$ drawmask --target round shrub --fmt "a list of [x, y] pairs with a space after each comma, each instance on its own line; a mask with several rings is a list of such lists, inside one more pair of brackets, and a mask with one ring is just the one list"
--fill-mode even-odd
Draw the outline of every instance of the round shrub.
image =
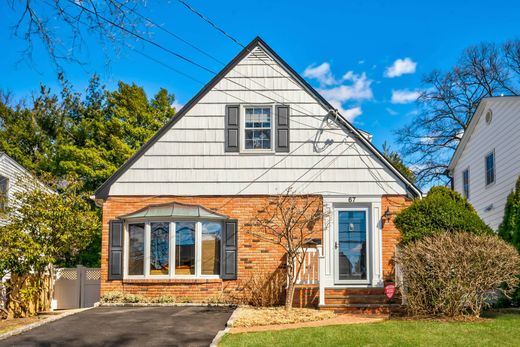
[[396, 263], [402, 274], [403, 295], [406, 301], [409, 312], [414, 315], [429, 315], [454, 317], [468, 315], [479, 316], [482, 310], [487, 307], [500, 292], [507, 296], [512, 292], [518, 283], [518, 275], [520, 271], [520, 256], [514, 247], [494, 235], [478, 235], [460, 232], [461, 233], [441, 233], [408, 243], [401, 248], [396, 256]]
[[452, 232], [463, 231], [478, 234], [493, 234], [492, 229], [483, 222], [469, 202], [458, 193], [446, 187], [432, 187], [427, 196], [420, 200], [415, 200], [409, 207], [405, 209], [396, 216], [394, 223], [401, 233], [401, 240], [402, 244], [441, 232]]

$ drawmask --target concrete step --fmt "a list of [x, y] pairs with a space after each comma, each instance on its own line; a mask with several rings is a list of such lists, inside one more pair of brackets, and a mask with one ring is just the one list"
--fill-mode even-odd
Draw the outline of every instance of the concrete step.
[[404, 307], [399, 304], [326, 304], [318, 306], [320, 310], [325, 310], [332, 311], [339, 314], [343, 313], [362, 314], [389, 315], [388, 314], [400, 313], [404, 311]]
[[341, 296], [354, 295], [384, 295], [384, 289], [382, 288], [326, 288], [325, 291], [325, 296], [336, 296], [343, 295]]
[[335, 304], [333, 305], [340, 304], [387, 304], [389, 300], [387, 299], [386, 295], [331, 295], [327, 296], [326, 294], [325, 299], [325, 304]]

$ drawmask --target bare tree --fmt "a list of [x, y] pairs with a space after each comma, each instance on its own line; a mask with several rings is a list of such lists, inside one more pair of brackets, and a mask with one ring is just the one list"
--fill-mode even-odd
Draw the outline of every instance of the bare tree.
[[520, 40], [508, 41], [503, 47], [486, 43], [467, 48], [463, 53], [458, 62], [450, 71], [446, 72], [435, 70], [424, 78], [425, 87], [418, 100], [419, 112], [410, 124], [397, 132], [398, 140], [402, 147], [402, 152], [406, 157], [416, 175], [419, 184], [438, 183], [446, 182], [447, 178], [445, 173], [450, 159], [460, 140], [467, 126], [468, 121], [476, 109], [481, 99], [488, 96], [511, 95], [518, 95], [520, 91]]
[[[297, 276], [300, 271], [305, 260], [306, 253], [304, 249], [305, 244], [316, 234], [315, 225], [323, 220], [323, 215], [322, 202], [320, 196], [304, 195], [294, 195], [290, 189], [286, 193], [269, 198], [268, 203], [261, 208], [250, 224], [251, 228], [248, 232], [258, 238], [279, 246], [283, 248], [286, 253], [287, 271], [287, 277], [285, 307], [288, 310], [292, 308], [295, 287], [297, 280]], [[321, 226], [317, 229], [321, 231]]]
[[45, 0], [37, 1], [27, 0], [23, 1], [13, 0], [8, 0], [9, 5], [14, 14], [13, 35], [26, 41], [26, 46], [21, 59], [29, 58], [32, 62], [33, 49], [36, 42], [41, 43], [47, 51], [51, 59], [58, 68], [63, 61], [71, 61], [82, 63], [81, 53], [86, 46], [86, 34], [97, 34], [100, 43], [107, 53], [106, 58], [114, 52], [118, 53], [120, 49], [128, 43], [129, 31], [143, 34], [147, 31], [142, 18], [134, 11], [145, 1], [141, 0]]

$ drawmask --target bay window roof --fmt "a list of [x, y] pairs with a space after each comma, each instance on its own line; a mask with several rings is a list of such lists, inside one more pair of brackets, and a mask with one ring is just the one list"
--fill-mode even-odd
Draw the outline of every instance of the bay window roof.
[[137, 219], [160, 218], [190, 218], [219, 219], [221, 220], [228, 219], [228, 216], [216, 213], [198, 205], [191, 205], [179, 203], [169, 203], [165, 204], [151, 205], [126, 215], [119, 216], [118, 219]]

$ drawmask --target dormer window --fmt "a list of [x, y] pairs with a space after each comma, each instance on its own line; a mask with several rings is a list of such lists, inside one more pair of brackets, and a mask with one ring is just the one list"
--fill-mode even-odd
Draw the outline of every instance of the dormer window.
[[286, 153], [290, 152], [290, 108], [286, 105], [226, 105], [225, 110], [225, 124], [224, 147], [224, 152], [255, 153], [273, 154], [279, 152]]
[[273, 133], [272, 124], [272, 107], [245, 107], [244, 127], [243, 131], [244, 135], [244, 150], [272, 150], [272, 137]]

